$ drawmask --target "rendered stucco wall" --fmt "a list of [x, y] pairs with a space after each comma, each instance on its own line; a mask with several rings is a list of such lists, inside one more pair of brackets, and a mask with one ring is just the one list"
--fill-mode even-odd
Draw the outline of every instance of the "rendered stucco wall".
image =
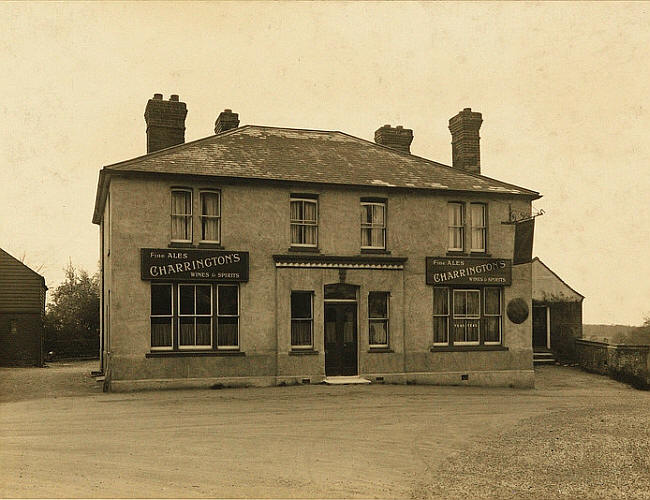
[[[109, 319], [110, 379], [114, 389], [161, 385], [219, 383], [266, 384], [310, 378], [314, 383], [324, 376], [323, 323], [323, 286], [340, 280], [337, 269], [315, 269], [275, 268], [272, 254], [287, 254], [290, 245], [289, 202], [291, 192], [319, 194], [319, 248], [321, 255], [360, 255], [359, 201], [362, 195], [387, 198], [387, 249], [393, 257], [408, 257], [403, 271], [362, 269], [346, 271], [346, 283], [359, 285], [358, 319], [359, 373], [397, 382], [460, 383], [460, 374], [472, 373], [465, 383], [532, 386], [531, 318], [516, 326], [503, 315], [503, 344], [508, 350], [481, 352], [430, 352], [432, 333], [433, 288], [425, 284], [425, 256], [445, 256], [447, 249], [447, 201], [482, 202], [489, 204], [489, 255], [494, 258], [512, 259], [514, 227], [500, 223], [508, 219], [509, 211], [529, 212], [531, 203], [520, 199], [477, 194], [462, 196], [431, 193], [282, 184], [219, 182], [207, 179], [127, 178], [113, 177], [110, 188], [111, 204], [110, 256], [105, 255], [105, 292], [111, 290], [110, 311], [104, 310]], [[222, 246], [226, 249], [250, 252], [250, 281], [240, 284], [240, 347], [245, 356], [212, 356], [146, 357], [150, 350], [150, 283], [140, 279], [140, 247], [167, 248], [170, 240], [170, 189], [174, 187], [194, 188], [194, 214], [199, 214], [198, 195], [199, 189], [220, 189], [222, 194]], [[314, 290], [314, 355], [290, 355], [290, 290]], [[390, 352], [368, 352], [367, 296], [369, 291], [390, 291]], [[512, 267], [513, 286], [504, 287], [504, 307], [513, 298], [523, 298], [532, 312], [530, 263]], [[199, 217], [194, 216], [194, 235], [199, 235]]]

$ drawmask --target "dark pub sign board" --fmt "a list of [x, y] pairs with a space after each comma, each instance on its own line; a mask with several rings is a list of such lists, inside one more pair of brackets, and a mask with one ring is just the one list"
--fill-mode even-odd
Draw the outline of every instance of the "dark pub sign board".
[[507, 259], [477, 258], [462, 257], [426, 257], [426, 284], [431, 285], [484, 285], [507, 286], [512, 284], [512, 261]]
[[249, 253], [240, 251], [205, 250], [191, 249], [155, 248], [141, 248], [141, 279], [146, 280], [171, 281], [186, 280], [237, 282], [247, 282], [249, 278]]

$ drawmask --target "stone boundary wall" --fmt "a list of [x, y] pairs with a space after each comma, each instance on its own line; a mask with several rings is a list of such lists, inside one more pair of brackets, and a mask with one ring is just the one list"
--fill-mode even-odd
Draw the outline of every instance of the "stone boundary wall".
[[581, 368], [587, 371], [607, 375], [611, 378], [624, 382], [641, 389], [650, 389], [650, 345], [634, 345], [612, 344], [581, 339], [575, 339], [576, 359]]

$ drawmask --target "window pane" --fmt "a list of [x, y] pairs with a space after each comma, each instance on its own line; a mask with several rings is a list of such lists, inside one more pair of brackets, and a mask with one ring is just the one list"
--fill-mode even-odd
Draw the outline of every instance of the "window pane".
[[185, 285], [183, 286], [179, 286], [180, 300], [180, 314], [194, 314], [195, 310], [194, 303], [194, 286], [189, 286]]
[[472, 316], [476, 317], [480, 316], [480, 294], [478, 290], [471, 290], [467, 292], [467, 306], [466, 313], [468, 316]]
[[478, 342], [479, 338], [479, 320], [465, 320], [466, 322], [467, 342]]
[[448, 315], [449, 313], [448, 288], [434, 288], [434, 314], [439, 315]]
[[197, 317], [196, 320], [196, 345], [200, 345], [204, 346], [211, 345], [211, 317]]
[[372, 229], [368, 228], [364, 228], [361, 232], [362, 238], [362, 246], [371, 246], [372, 236]]
[[494, 314], [499, 315], [501, 314], [500, 297], [500, 289], [496, 288], [485, 288], [485, 314]]
[[379, 321], [375, 320], [371, 320], [369, 327], [369, 343], [376, 345], [387, 345], [388, 343], [387, 320], [381, 320]]
[[500, 342], [500, 329], [501, 317], [486, 317], [485, 320], [486, 329], [485, 336], [485, 342]]
[[371, 239], [373, 248], [374, 247], [379, 247], [383, 248], [384, 247], [384, 243], [383, 238], [384, 230], [381, 228], [375, 228], [371, 230], [372, 235], [372, 239]]
[[179, 240], [191, 240], [191, 216], [186, 216], [172, 215], [172, 239]]
[[458, 226], [462, 225], [462, 205], [458, 203], [449, 203], [448, 208], [449, 226]]
[[196, 314], [204, 314], [208, 315], [211, 314], [211, 285], [202, 285], [196, 287]]
[[311, 292], [293, 292], [291, 295], [291, 318], [297, 319], [302, 318], [312, 318], [312, 296]]
[[485, 250], [484, 237], [484, 229], [478, 228], [472, 228], [472, 250]]
[[304, 226], [303, 228], [305, 231], [304, 243], [308, 244], [312, 244], [315, 245], [316, 243], [316, 236], [317, 226]]
[[304, 219], [305, 221], [309, 221], [316, 222], [316, 203], [314, 202], [305, 201], [304, 204]]
[[450, 227], [448, 230], [449, 242], [449, 248], [456, 249], [463, 249], [463, 229], [461, 228]]
[[191, 345], [195, 345], [194, 326], [194, 317], [180, 317], [179, 320], [179, 344], [185, 346]]
[[292, 320], [291, 325], [291, 341], [292, 345], [301, 346], [308, 345], [312, 344], [311, 336], [311, 332], [312, 324], [311, 320]]
[[201, 193], [202, 209], [202, 215], [219, 216], [219, 193], [209, 193], [205, 192]]
[[151, 347], [172, 347], [172, 318], [165, 318], [153, 317], [151, 320]]
[[373, 205], [373, 223], [384, 226], [384, 206], [382, 205]]
[[372, 206], [367, 204], [363, 205], [362, 206], [362, 223], [365, 224], [371, 224], [372, 222]]
[[220, 225], [220, 218], [202, 218], [202, 240], [207, 241], [219, 241]]
[[453, 295], [453, 310], [454, 316], [464, 316], [466, 312], [466, 291], [460, 291], [454, 290]]
[[151, 284], [151, 315], [172, 315], [172, 285], [163, 285]]
[[472, 227], [485, 227], [485, 206], [481, 204], [471, 204], [471, 211]]
[[238, 290], [236, 286], [218, 286], [218, 315], [238, 315]]
[[221, 347], [234, 347], [238, 346], [238, 318], [234, 317], [218, 317], [218, 345]]
[[191, 206], [191, 192], [187, 191], [172, 191], [172, 214], [181, 215], [188, 215], [192, 213]]
[[302, 203], [299, 201], [291, 201], [290, 203], [291, 215], [290, 214], [291, 220], [301, 220], [302, 218]]
[[370, 318], [388, 318], [388, 304], [387, 306], [388, 298], [388, 294], [384, 292], [370, 292], [368, 300], [368, 313]]
[[447, 324], [448, 326], [448, 321], [447, 317], [434, 317], [434, 343], [448, 343], [447, 332], [448, 334]]

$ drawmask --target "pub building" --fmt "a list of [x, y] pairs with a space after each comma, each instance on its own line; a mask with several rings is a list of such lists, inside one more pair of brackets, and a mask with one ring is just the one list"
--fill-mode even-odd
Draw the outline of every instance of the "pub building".
[[534, 385], [531, 333], [531, 261], [513, 265], [515, 230], [511, 214], [531, 214], [531, 202], [541, 196], [536, 192], [480, 175], [479, 135], [482, 115], [467, 108], [450, 119], [453, 163], [452, 167], [410, 154], [413, 130], [385, 125], [376, 130], [375, 143], [340, 132], [247, 125], [239, 126], [238, 115], [227, 109], [217, 117], [213, 136], [184, 143], [186, 105], [174, 94], [167, 100], [156, 93], [145, 108], [147, 154], [100, 169], [93, 222], [100, 226], [102, 293], [101, 365], [107, 390], [350, 382], [487, 385], [529, 387]]

